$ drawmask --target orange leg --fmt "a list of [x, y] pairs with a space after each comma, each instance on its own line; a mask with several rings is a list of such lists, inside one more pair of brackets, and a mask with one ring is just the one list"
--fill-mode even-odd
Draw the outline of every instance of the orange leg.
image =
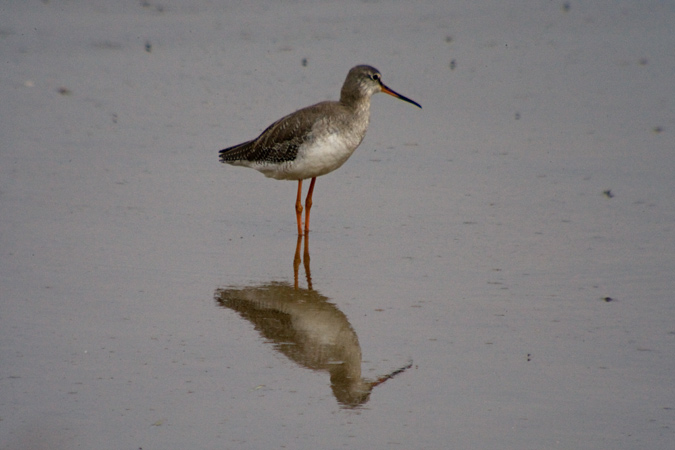
[[298, 287], [298, 275], [299, 267], [301, 260], [300, 250], [303, 237], [302, 235], [299, 235], [297, 239], [296, 249], [293, 262], [294, 274], [294, 287], [297, 291]]
[[302, 187], [302, 180], [298, 180], [298, 189], [296, 202], [295, 206], [297, 222], [298, 231], [298, 235], [302, 237], [302, 217], [301, 217], [303, 209], [301, 201]]
[[304, 266], [309, 290], [313, 290], [310, 268], [310, 258], [308, 245], [308, 240], [309, 238], [307, 233], [304, 238], [305, 240], [304, 245], [303, 262]]
[[312, 205], [312, 198], [314, 187], [316, 181], [316, 177], [312, 177], [311, 181], [307, 196], [305, 202], [306, 215], [305, 220], [305, 234], [309, 233], [310, 214], [310, 210]]

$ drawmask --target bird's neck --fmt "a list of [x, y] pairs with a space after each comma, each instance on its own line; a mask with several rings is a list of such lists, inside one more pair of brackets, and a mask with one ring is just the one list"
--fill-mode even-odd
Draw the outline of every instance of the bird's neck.
[[370, 114], [370, 98], [362, 96], [351, 96], [343, 94], [341, 97], [340, 102], [350, 110], [354, 115], [368, 119]]

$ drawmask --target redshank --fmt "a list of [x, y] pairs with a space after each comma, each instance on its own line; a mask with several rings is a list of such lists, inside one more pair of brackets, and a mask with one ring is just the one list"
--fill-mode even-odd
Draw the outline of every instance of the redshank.
[[358, 65], [350, 70], [343, 85], [339, 101], [325, 101], [296, 111], [274, 122], [255, 139], [219, 151], [221, 162], [255, 169], [268, 177], [280, 180], [298, 180], [298, 189], [295, 207], [298, 231], [298, 235], [302, 235], [302, 207], [301, 198], [303, 180], [312, 178], [305, 202], [305, 233], [309, 232], [310, 212], [316, 177], [332, 172], [342, 166], [364, 139], [369, 124], [371, 95], [381, 92], [388, 94], [421, 108], [420, 104], [392, 90], [382, 83], [380, 71], [368, 65]]

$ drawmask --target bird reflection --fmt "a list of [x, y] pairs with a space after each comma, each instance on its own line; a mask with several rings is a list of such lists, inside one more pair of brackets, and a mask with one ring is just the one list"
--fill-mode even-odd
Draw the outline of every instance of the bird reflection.
[[[363, 378], [361, 374], [361, 350], [357, 336], [345, 315], [332, 303], [312, 287], [308, 241], [306, 234], [304, 240], [304, 250], [301, 255], [303, 236], [298, 237], [294, 259], [294, 285], [284, 282], [272, 282], [263, 285], [239, 288], [216, 289], [215, 299], [221, 306], [233, 310], [253, 324], [256, 330], [280, 352], [301, 366], [317, 371], [329, 372], [333, 394], [343, 407], [352, 408], [360, 406], [367, 402], [374, 387], [411, 367], [412, 363], [374, 380]], [[299, 265], [303, 262], [308, 288], [300, 288], [298, 280]]]

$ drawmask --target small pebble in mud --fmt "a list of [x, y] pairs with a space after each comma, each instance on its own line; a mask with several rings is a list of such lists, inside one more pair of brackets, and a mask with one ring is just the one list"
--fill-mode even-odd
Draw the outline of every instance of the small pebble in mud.
[[614, 195], [610, 189], [603, 191], [603, 195], [604, 195], [608, 198], [613, 198], [614, 196]]
[[659, 126], [657, 126], [653, 128], [653, 132], [657, 134], [661, 133], [662, 131], [663, 133], [663, 127]]
[[154, 5], [150, 3], [150, 2], [146, 0], [142, 0], [140, 3], [141, 7], [146, 8], [154, 8], [155, 11], [160, 12], [160, 13], [164, 11], [164, 7], [161, 5]]
[[308, 63], [308, 62], [307, 58], [302, 58], [301, 63], [303, 67], [306, 67]]
[[531, 355], [529, 352], [527, 355], [527, 360], [528, 362], [531, 361], [532, 356]]
[[145, 42], [145, 51], [149, 53], [151, 52], [152, 48], [152, 46], [149, 40]]
[[72, 93], [72, 91], [67, 88], [63, 87], [61, 87], [58, 89], [58, 93], [65, 96], [66, 95], [71, 95]]
[[515, 120], [519, 120], [521, 118], [521, 114], [518, 112], [517, 112], [514, 114]]
[[607, 302], [611, 302], [615, 300], [611, 297], [605, 297], [604, 296], [603, 301]]
[[569, 12], [571, 8], [571, 6], [570, 2], [564, 2], [562, 8], [564, 12]]
[[449, 65], [450, 69], [450, 70], [454, 70], [456, 67], [456, 60], [454, 59], [452, 60], [451, 60]]

